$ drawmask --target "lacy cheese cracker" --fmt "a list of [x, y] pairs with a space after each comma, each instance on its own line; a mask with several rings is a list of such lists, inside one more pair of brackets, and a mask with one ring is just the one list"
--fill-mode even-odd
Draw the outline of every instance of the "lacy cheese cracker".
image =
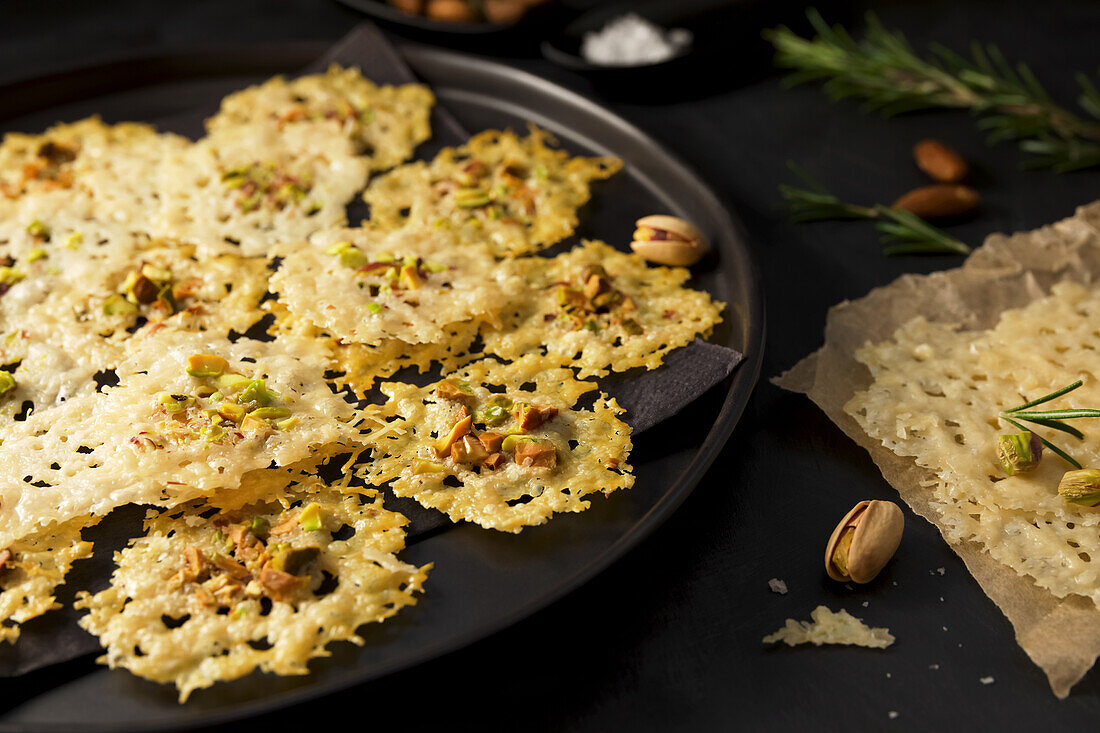
[[355, 68], [346, 69], [333, 65], [323, 74], [306, 75], [289, 81], [280, 76], [232, 94], [222, 100], [220, 111], [206, 123], [212, 133], [265, 121], [276, 125], [280, 130], [297, 127], [334, 130], [352, 140], [354, 153], [366, 160], [371, 170], [384, 170], [407, 160], [417, 145], [430, 137], [429, 115], [435, 97], [427, 86], [416, 84], [378, 86], [366, 78]]
[[578, 368], [581, 376], [604, 376], [610, 371], [625, 371], [634, 367], [657, 368], [667, 352], [690, 343], [698, 334], [705, 337], [720, 320], [724, 304], [711, 299], [707, 293], [683, 287], [690, 274], [686, 268], [649, 267], [639, 255], [620, 252], [600, 241], [587, 241], [581, 246], [551, 259], [532, 257], [511, 262], [526, 284], [521, 296], [508, 304], [499, 329], [487, 329], [484, 334], [486, 352], [510, 359], [525, 353], [543, 351], [550, 359]]
[[452, 371], [481, 355], [473, 348], [481, 325], [479, 321], [468, 321], [446, 324], [441, 327], [444, 335], [435, 342], [411, 344], [399, 339], [386, 339], [375, 345], [346, 342], [317, 326], [307, 319], [294, 315], [279, 301], [268, 301], [263, 307], [276, 316], [272, 329], [276, 333], [287, 334], [303, 343], [314, 344], [325, 360], [334, 382], [341, 388], [347, 387], [362, 397], [378, 379], [390, 376], [405, 367], [414, 367], [422, 374], [437, 362], [443, 372]]
[[[1100, 544], [1100, 515], [1092, 508], [1066, 503], [1057, 492], [1059, 478], [1072, 467], [1048, 450], [1036, 471], [1007, 476], [998, 464], [996, 448], [999, 435], [1018, 431], [998, 418], [998, 413], [1083, 378], [1085, 385], [1065, 398], [1067, 407], [1100, 405], [1100, 373], [1094, 355], [1100, 347], [1100, 292], [1069, 282], [1056, 285], [1051, 294], [1021, 309], [1005, 311], [990, 331], [968, 332], [950, 324], [913, 320], [898, 329], [892, 340], [863, 347], [856, 356], [872, 370], [874, 380], [869, 389], [856, 394], [844, 408], [868, 434], [899, 455], [909, 456], [937, 477], [929, 488], [949, 542], [975, 541], [993, 557], [1059, 597], [1075, 594], [1100, 602]], [[1084, 466], [1100, 466], [1100, 432], [1092, 421], [1073, 421], [1086, 437], [1080, 440], [1039, 427], [1034, 429], [1062, 446]]]
[[577, 210], [590, 199], [590, 181], [608, 178], [622, 167], [619, 159], [607, 157], [570, 157], [566, 151], [551, 147], [552, 139], [546, 132], [531, 125], [528, 137], [522, 138], [511, 131], [485, 131], [471, 138], [463, 147], [443, 149], [430, 164], [419, 162], [403, 166], [373, 181], [363, 197], [371, 207], [371, 225], [395, 229], [410, 222], [455, 231], [463, 242], [486, 242], [497, 256], [514, 256], [543, 249], [571, 235], [577, 223]]
[[415, 604], [430, 566], [418, 568], [398, 560], [396, 554], [404, 548], [404, 516], [384, 509], [379, 493], [345, 494], [312, 481], [296, 488], [284, 502], [268, 501], [232, 512], [212, 513], [199, 505], [148, 518], [145, 535], [119, 553], [110, 587], [95, 595], [84, 594], [77, 606], [90, 612], [81, 619], [82, 626], [99, 638], [107, 653], [99, 660], [112, 668], [122, 667], [143, 678], [177, 685], [181, 703], [195, 690], [257, 670], [284, 675], [308, 673], [308, 660], [330, 655], [326, 648], [333, 640], [364, 644], [356, 629], [367, 623], [384, 621], [406, 606]]
[[54, 525], [16, 541], [0, 551], [0, 641], [14, 643], [20, 636], [20, 624], [59, 607], [54, 596], [55, 589], [63, 583], [74, 561], [92, 556], [92, 544], [81, 539], [81, 529], [90, 523], [81, 517], [58, 525]]
[[505, 269], [497, 266], [487, 248], [473, 245], [457, 246], [453, 237], [444, 231], [410, 228], [389, 232], [364, 229], [325, 231], [314, 238], [312, 247], [295, 247], [287, 251], [278, 272], [271, 278], [271, 288], [292, 313], [303, 317], [345, 342], [378, 345], [391, 338], [410, 343], [439, 343], [448, 338], [448, 324], [473, 320], [494, 320], [503, 300], [518, 289], [518, 280]]
[[168, 506], [219, 490], [233, 490], [248, 471], [272, 465], [286, 466], [307, 458], [316, 449], [352, 441], [351, 407], [329, 389], [323, 378], [323, 366], [294, 354], [294, 347], [241, 340], [234, 344], [193, 334], [174, 333], [146, 342], [118, 368], [119, 385], [73, 399], [10, 426], [4, 434], [4, 451], [0, 459], [0, 547], [49, 523], [79, 516], [101, 515], [122, 504], [135, 503]]
[[528, 355], [508, 365], [485, 359], [470, 365], [425, 388], [401, 383], [385, 383], [380, 389], [391, 398], [379, 416], [386, 421], [363, 438], [373, 450], [373, 460], [365, 466], [365, 480], [377, 486], [391, 481], [395, 495], [412, 497], [425, 506], [443, 511], [454, 521], [470, 521], [487, 528], [511, 532], [546, 522], [556, 512], [580, 512], [591, 505], [585, 497], [598, 491], [605, 494], [634, 485], [627, 460], [631, 446], [630, 429], [618, 416], [623, 412], [614, 399], [599, 395], [591, 409], [574, 409], [580, 396], [597, 388], [594, 383], [575, 381], [571, 371], [542, 358]]

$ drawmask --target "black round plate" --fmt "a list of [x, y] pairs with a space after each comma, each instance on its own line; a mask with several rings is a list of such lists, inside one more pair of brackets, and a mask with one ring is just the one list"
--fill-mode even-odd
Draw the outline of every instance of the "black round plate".
[[[717, 253], [697, 274], [697, 284], [728, 304], [725, 320], [712, 339], [745, 352], [746, 359], [731, 378], [674, 418], [636, 438], [632, 461], [638, 481], [632, 490], [594, 499], [588, 512], [560, 517], [515, 536], [463, 525], [411, 544], [403, 558], [412, 563], [435, 562], [423, 600], [385, 623], [364, 626], [365, 647], [332, 644], [333, 657], [313, 661], [309, 677], [280, 677], [258, 674], [196, 692], [185, 706], [177, 704], [175, 688], [143, 681], [123, 671], [107, 671], [86, 657], [7, 681], [0, 690], [0, 728], [23, 730], [173, 730], [230, 720], [306, 700], [422, 662], [475, 641], [535, 612], [593, 577], [661, 524], [695, 487], [732, 432], [758, 376], [764, 336], [763, 296], [742, 230], [703, 181], [653, 139], [591, 101], [532, 75], [459, 54], [407, 45], [400, 50], [414, 70], [469, 130], [508, 126], [522, 130], [527, 120], [550, 129], [571, 152], [619, 155], [626, 163], [624, 172], [595, 187], [593, 202], [582, 212], [578, 237], [598, 237], [624, 247], [638, 217], [660, 211], [693, 220], [710, 239]], [[0, 97], [12, 102], [0, 122], [4, 130], [37, 131], [52, 123], [99, 112], [107, 121], [156, 119], [203, 106], [213, 112], [221, 95], [276, 73], [293, 73], [325, 50], [317, 45], [292, 45], [272, 54], [270, 48], [224, 50], [115, 62], [0, 88]], [[717, 484], [710, 490], [734, 490]]]

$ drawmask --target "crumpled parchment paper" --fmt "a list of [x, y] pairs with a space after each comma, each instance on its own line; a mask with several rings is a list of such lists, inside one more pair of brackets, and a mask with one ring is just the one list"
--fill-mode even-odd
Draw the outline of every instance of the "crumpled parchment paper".
[[[1091, 284], [1100, 282], [1100, 201], [1080, 208], [1073, 217], [1033, 231], [1010, 235], [994, 234], [958, 268], [928, 275], [906, 275], [858, 300], [839, 303], [828, 314], [823, 347], [774, 380], [779, 387], [808, 395], [847, 435], [868, 451], [884, 476], [913, 511], [938, 526], [936, 513], [929, 504], [929, 491], [919, 484], [932, 473], [916, 465], [911, 458], [898, 456], [867, 435], [842, 408], [856, 392], [867, 388], [872, 380], [868, 369], [856, 360], [855, 351], [866, 343], [887, 340], [900, 325], [920, 315], [934, 322], [959, 323], [966, 330], [993, 328], [1003, 310], [1020, 307], [1049, 293], [1052, 284], [1065, 280]], [[999, 606], [1014, 627], [1018, 644], [1047, 676], [1054, 694], [1062, 699], [1089, 670], [1100, 653], [1100, 610], [1088, 599], [1076, 595], [1061, 600], [983, 552], [979, 544], [967, 542], [952, 546], [987, 595]]]

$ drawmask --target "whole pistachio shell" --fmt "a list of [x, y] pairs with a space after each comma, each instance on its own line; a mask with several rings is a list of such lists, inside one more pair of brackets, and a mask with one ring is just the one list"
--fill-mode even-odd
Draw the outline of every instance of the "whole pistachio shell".
[[692, 243], [674, 240], [652, 240], [648, 241], [631, 241], [632, 250], [647, 260], [659, 264], [685, 267], [693, 265], [701, 259], [705, 253], [703, 249]]
[[[845, 582], [868, 583], [877, 575], [892, 557], [899, 546], [904, 527], [904, 515], [896, 504], [886, 501], [873, 500], [861, 502], [845, 515], [832, 534], [826, 548], [825, 563], [827, 574], [835, 580]], [[846, 557], [841, 558], [840, 567], [834, 558], [836, 552], [848, 529], [855, 529], [850, 536], [850, 545]]]
[[703, 243], [704, 238], [700, 230], [690, 223], [680, 218], [667, 215], [650, 215], [641, 218], [635, 222], [637, 227], [646, 227], [667, 232], [681, 239]]
[[680, 218], [666, 215], [650, 215], [637, 220], [634, 239], [631, 243], [632, 249], [647, 260], [660, 264], [675, 266], [689, 266], [699, 261], [707, 251], [706, 241], [702, 234], [694, 225]]

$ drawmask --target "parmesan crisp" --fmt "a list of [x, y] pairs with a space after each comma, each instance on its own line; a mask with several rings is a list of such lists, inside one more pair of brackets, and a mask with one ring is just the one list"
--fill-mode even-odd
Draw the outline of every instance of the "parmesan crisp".
[[410, 223], [455, 231], [462, 243], [486, 242], [498, 257], [515, 256], [543, 249], [571, 235], [577, 223], [577, 210], [590, 199], [590, 181], [608, 178], [623, 166], [619, 159], [608, 157], [570, 157], [567, 152], [549, 146], [554, 142], [550, 134], [530, 124], [528, 137], [522, 138], [511, 131], [488, 130], [473, 136], [464, 146], [443, 149], [431, 163], [416, 162], [398, 168], [374, 180], [363, 196], [371, 208], [371, 225], [394, 229]]
[[441, 325], [444, 336], [433, 343], [410, 344], [399, 339], [385, 339], [375, 345], [345, 342], [306, 319], [293, 314], [279, 301], [268, 301], [263, 306], [276, 317], [272, 329], [276, 333], [290, 335], [301, 343], [310, 345], [326, 363], [334, 382], [341, 388], [347, 387], [360, 396], [365, 395], [378, 379], [390, 376], [403, 367], [414, 367], [422, 374], [434, 363], [438, 363], [443, 372], [452, 371], [481, 355], [473, 349], [481, 323], [475, 320]]
[[384, 170], [407, 160], [417, 145], [430, 138], [429, 114], [435, 100], [431, 90], [423, 85], [379, 86], [362, 76], [359, 68], [343, 68], [333, 64], [326, 73], [306, 75], [289, 81], [279, 76], [229, 95], [223, 99], [218, 114], [207, 121], [207, 128], [212, 133], [262, 122], [274, 123], [280, 130], [298, 127], [327, 135], [335, 131], [352, 141], [354, 153], [365, 160], [370, 170]]
[[[664, 355], [691, 342], [697, 335], [706, 337], [720, 320], [725, 304], [711, 299], [707, 293], [683, 287], [690, 275], [686, 268], [650, 267], [640, 255], [620, 252], [600, 241], [585, 241], [581, 246], [550, 259], [536, 257], [517, 259], [511, 263], [527, 284], [521, 295], [509, 303], [501, 317], [502, 327], [484, 331], [485, 350], [509, 360], [525, 353], [545, 351], [548, 358], [579, 369], [580, 377], [605, 376], [609, 370], [619, 372], [638, 367], [654, 369], [661, 365]], [[585, 290], [596, 273], [606, 281], [589, 296]], [[611, 298], [602, 306], [600, 298]]]
[[[364, 478], [374, 486], [390, 482], [395, 495], [412, 497], [425, 506], [445, 512], [453, 521], [471, 521], [483, 527], [517, 533], [525, 527], [545, 523], [554, 513], [583, 511], [591, 505], [584, 497], [597, 492], [606, 494], [633, 486], [634, 479], [627, 461], [631, 447], [629, 426], [618, 417], [623, 411], [614, 400], [601, 394], [590, 409], [573, 409], [581, 395], [598, 388], [594, 383], [577, 381], [570, 370], [556, 367], [552, 360], [527, 355], [508, 365], [489, 360], [475, 362], [447, 376], [446, 381], [470, 387], [470, 397], [461, 401], [440, 397], [438, 384], [422, 388], [402, 383], [384, 383], [380, 389], [391, 399], [379, 415], [383, 421], [362, 439], [373, 449], [373, 460], [364, 466]], [[556, 456], [553, 467], [522, 465], [506, 456], [496, 469], [459, 462], [450, 457], [440, 457], [435, 448], [438, 438], [447, 434], [469, 412], [478, 435], [520, 433], [525, 438], [552, 445]], [[516, 413], [521, 404], [555, 412], [549, 420], [529, 429], [520, 429]], [[492, 421], [480, 414], [495, 403], [503, 407]]]
[[20, 624], [61, 606], [55, 600], [54, 591], [64, 580], [74, 561], [91, 557], [93, 544], [81, 539], [81, 529], [95, 522], [82, 517], [59, 524], [52, 525], [10, 544], [0, 555], [6, 555], [0, 582], [0, 642], [14, 643], [20, 636]]
[[[307, 675], [309, 659], [330, 656], [327, 646], [334, 641], [365, 642], [356, 632], [363, 624], [384, 621], [406, 606], [415, 604], [431, 565], [418, 568], [395, 558], [404, 547], [404, 516], [384, 509], [380, 493], [368, 489], [360, 494], [343, 494], [314, 480], [295, 488], [283, 502], [271, 501], [212, 516], [202, 504], [148, 517], [145, 534], [116, 555], [117, 566], [108, 589], [94, 595], [83, 593], [76, 606], [90, 611], [79, 623], [98, 637], [107, 651], [99, 662], [157, 682], [175, 684], [184, 703], [193, 691], [258, 670], [283, 675]], [[309, 563], [277, 577], [292, 584], [293, 593], [274, 583], [266, 558], [290, 549], [310, 556]], [[335, 539], [343, 526], [353, 531], [347, 539]], [[305, 518], [309, 511], [318, 518], [313, 525]]]
[[412, 344], [445, 342], [449, 324], [473, 320], [493, 320], [503, 301], [519, 289], [519, 280], [503, 267], [497, 267], [487, 247], [476, 245], [458, 246], [453, 235], [445, 231], [409, 227], [391, 233], [359, 228], [318, 233], [310, 247], [289, 247], [279, 271], [271, 278], [271, 288], [292, 313], [305, 318], [345, 342], [378, 345], [391, 338]]
[[[197, 334], [173, 333], [147, 341], [118, 368], [119, 385], [78, 397], [11, 425], [4, 434], [4, 451], [0, 459], [0, 548], [48, 523], [80, 516], [102, 515], [126, 503], [168, 506], [220, 490], [234, 490], [248, 471], [273, 465], [286, 466], [304, 459], [315, 450], [335, 443], [348, 444], [355, 437], [350, 406], [328, 388], [323, 378], [323, 366], [295, 355], [292, 342], [209, 341]], [[209, 397], [199, 404], [197, 394], [215, 391], [209, 382], [187, 375], [187, 361], [191, 354], [223, 355], [233, 372], [261, 381], [278, 395], [275, 405], [297, 421], [283, 430], [272, 423], [222, 427], [221, 407]], [[204, 412], [213, 401], [219, 412]]]
[[[937, 477], [928, 487], [949, 541], [976, 541], [990, 555], [1061, 598], [1071, 594], [1087, 596], [1100, 605], [1100, 566], [1091, 562], [1100, 556], [1100, 514], [1090, 507], [1067, 503], [1057, 492], [1059, 478], [1072, 467], [1048, 450], [1036, 470], [1007, 477], [997, 462], [997, 437], [1017, 430], [996, 417], [1001, 412], [1083, 378], [1085, 385], [1051, 407], [1100, 405], [1100, 369], [1095, 354], [1100, 345], [1100, 292], [1069, 281], [1054, 286], [1051, 294], [1017, 310], [1006, 310], [993, 330], [964, 331], [955, 326], [916, 319], [900, 327], [891, 341], [869, 345], [856, 352], [857, 359], [868, 366], [875, 381], [846, 404], [845, 409], [871, 437], [899, 455], [910, 457]], [[1036, 432], [1057, 442], [1084, 466], [1100, 466], [1100, 429], [1091, 421], [1074, 421], [1086, 437], [1078, 441], [1036, 426]]]

